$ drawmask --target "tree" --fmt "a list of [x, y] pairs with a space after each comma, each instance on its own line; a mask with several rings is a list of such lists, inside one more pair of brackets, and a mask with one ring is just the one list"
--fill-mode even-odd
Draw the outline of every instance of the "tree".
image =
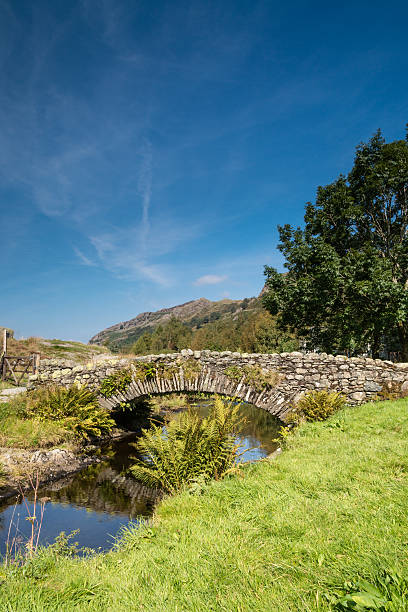
[[146, 332], [133, 344], [131, 348], [131, 352], [135, 353], [137, 355], [146, 355], [151, 353], [151, 347], [152, 333]]
[[158, 325], [156, 329], [152, 332], [145, 332], [136, 342], [132, 347], [132, 352], [142, 355], [151, 353], [154, 354], [165, 352], [175, 352], [188, 347], [190, 343], [191, 335], [191, 330], [183, 323], [173, 316], [163, 325]]
[[368, 142], [357, 146], [353, 168], [347, 177], [341, 175], [331, 184], [318, 188], [316, 202], [306, 204], [304, 228], [279, 227], [280, 239], [279, 249], [285, 256], [287, 273], [282, 275], [269, 266], [265, 267], [267, 291], [263, 297], [264, 306], [273, 314], [279, 313], [278, 322], [279, 328], [294, 330], [305, 339], [309, 346], [333, 352], [344, 351], [358, 353], [370, 347], [373, 355], [378, 356], [383, 338], [397, 335], [403, 359], [408, 361], [408, 129], [406, 139], [386, 143], [379, 130]]

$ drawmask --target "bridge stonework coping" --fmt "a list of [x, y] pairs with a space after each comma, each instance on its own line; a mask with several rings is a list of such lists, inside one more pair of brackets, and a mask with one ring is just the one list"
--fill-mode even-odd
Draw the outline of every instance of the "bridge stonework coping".
[[[408, 396], [408, 364], [395, 364], [391, 362], [368, 358], [336, 356], [326, 354], [296, 352], [276, 354], [251, 354], [226, 351], [220, 352], [206, 350], [198, 351], [184, 349], [179, 353], [123, 358], [113, 358], [103, 361], [97, 361], [82, 365], [66, 360], [41, 360], [38, 373], [30, 377], [30, 387], [46, 384], [69, 386], [73, 384], [82, 384], [97, 391], [106, 377], [127, 367], [136, 371], [138, 363], [149, 363], [166, 368], [172, 366], [171, 375], [163, 377], [157, 376], [143, 380], [134, 377], [126, 391], [109, 398], [99, 396], [101, 405], [113, 409], [123, 402], [152, 395], [176, 392], [204, 392], [236, 397], [254, 405], [284, 420], [294, 403], [308, 390], [325, 389], [342, 392], [350, 405], [359, 404], [374, 398], [383, 393], [395, 393]], [[276, 373], [277, 383], [259, 390], [247, 383], [243, 374], [237, 381], [226, 374], [226, 370], [234, 366], [243, 372], [247, 366], [261, 368], [265, 375]], [[184, 370], [187, 364], [199, 364], [193, 376], [185, 376]]]

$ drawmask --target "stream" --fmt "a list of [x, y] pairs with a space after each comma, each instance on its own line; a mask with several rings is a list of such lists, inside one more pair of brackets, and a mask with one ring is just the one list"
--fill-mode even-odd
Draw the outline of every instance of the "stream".
[[[126, 472], [132, 462], [131, 457], [137, 453], [132, 444], [137, 438], [136, 433], [123, 440], [112, 443], [100, 449], [104, 461], [90, 466], [71, 476], [57, 481], [40, 489], [38, 497], [45, 501], [44, 512], [39, 543], [45, 545], [53, 543], [56, 537], [63, 531], [67, 534], [75, 530], [80, 530], [73, 539], [82, 547], [103, 551], [111, 548], [120, 529], [130, 523], [137, 523], [152, 515], [158, 497], [154, 492], [137, 481]], [[273, 441], [277, 436], [281, 423], [268, 413], [248, 404], [241, 404], [240, 411], [246, 420], [238, 439], [244, 449], [250, 449], [239, 460], [244, 462], [257, 460], [267, 456], [277, 448], [278, 444]], [[21, 546], [27, 541], [31, 528], [27, 515], [27, 509], [23, 502], [16, 504], [14, 499], [0, 506], [0, 556], [5, 555], [8, 541], [16, 537]], [[203, 417], [207, 414], [210, 403], [206, 400], [195, 407]], [[28, 508], [33, 512], [32, 496], [28, 494]]]

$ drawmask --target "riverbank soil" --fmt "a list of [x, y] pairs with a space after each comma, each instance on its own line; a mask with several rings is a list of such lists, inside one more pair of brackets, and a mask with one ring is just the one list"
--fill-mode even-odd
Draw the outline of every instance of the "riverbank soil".
[[131, 609], [155, 611], [204, 610], [286, 612], [333, 609], [330, 599], [340, 592], [345, 582], [364, 579], [373, 584], [385, 572], [408, 576], [408, 400], [404, 400], [368, 404], [343, 410], [325, 422], [305, 424], [293, 434], [288, 446], [276, 460], [265, 460], [242, 467], [242, 477], [234, 476], [211, 484], [200, 494], [184, 493], [164, 500], [158, 507], [153, 524], [145, 529], [127, 529], [117, 550], [83, 560], [45, 551], [20, 570], [4, 568], [0, 590], [0, 610], [108, 610], [123, 611]]

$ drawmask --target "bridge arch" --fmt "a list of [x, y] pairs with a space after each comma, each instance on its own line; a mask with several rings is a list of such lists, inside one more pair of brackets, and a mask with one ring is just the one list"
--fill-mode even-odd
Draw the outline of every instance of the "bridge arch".
[[124, 369], [132, 370], [132, 378], [125, 390], [110, 397], [99, 396], [101, 405], [111, 409], [123, 402], [145, 396], [177, 392], [199, 392], [232, 396], [252, 404], [284, 420], [291, 408], [292, 403], [303, 393], [315, 389], [326, 389], [343, 393], [349, 404], [353, 405], [391, 393], [401, 395], [408, 395], [408, 364], [399, 364], [373, 359], [298, 352], [275, 354], [250, 354], [234, 352], [196, 351], [186, 349], [178, 353], [126, 358], [111, 358], [82, 365], [66, 360], [41, 360], [37, 374], [30, 377], [30, 386], [49, 384], [68, 386], [74, 384], [86, 385], [99, 393], [103, 381], [108, 377]]
[[[237, 398], [245, 402], [267, 411], [271, 414], [281, 418], [287, 410], [289, 397], [279, 389], [266, 385], [262, 388], [256, 388], [246, 383], [244, 376], [237, 380], [213, 368], [203, 366], [193, 375], [186, 371], [181, 363], [177, 372], [172, 372], [171, 376], [162, 376], [158, 375], [139, 380], [135, 374], [125, 391], [116, 393], [108, 398], [101, 396], [99, 401], [101, 406], [109, 409], [113, 409], [122, 403], [155, 395], [160, 395], [174, 393], [205, 393]], [[297, 392], [291, 394], [293, 400]]]

